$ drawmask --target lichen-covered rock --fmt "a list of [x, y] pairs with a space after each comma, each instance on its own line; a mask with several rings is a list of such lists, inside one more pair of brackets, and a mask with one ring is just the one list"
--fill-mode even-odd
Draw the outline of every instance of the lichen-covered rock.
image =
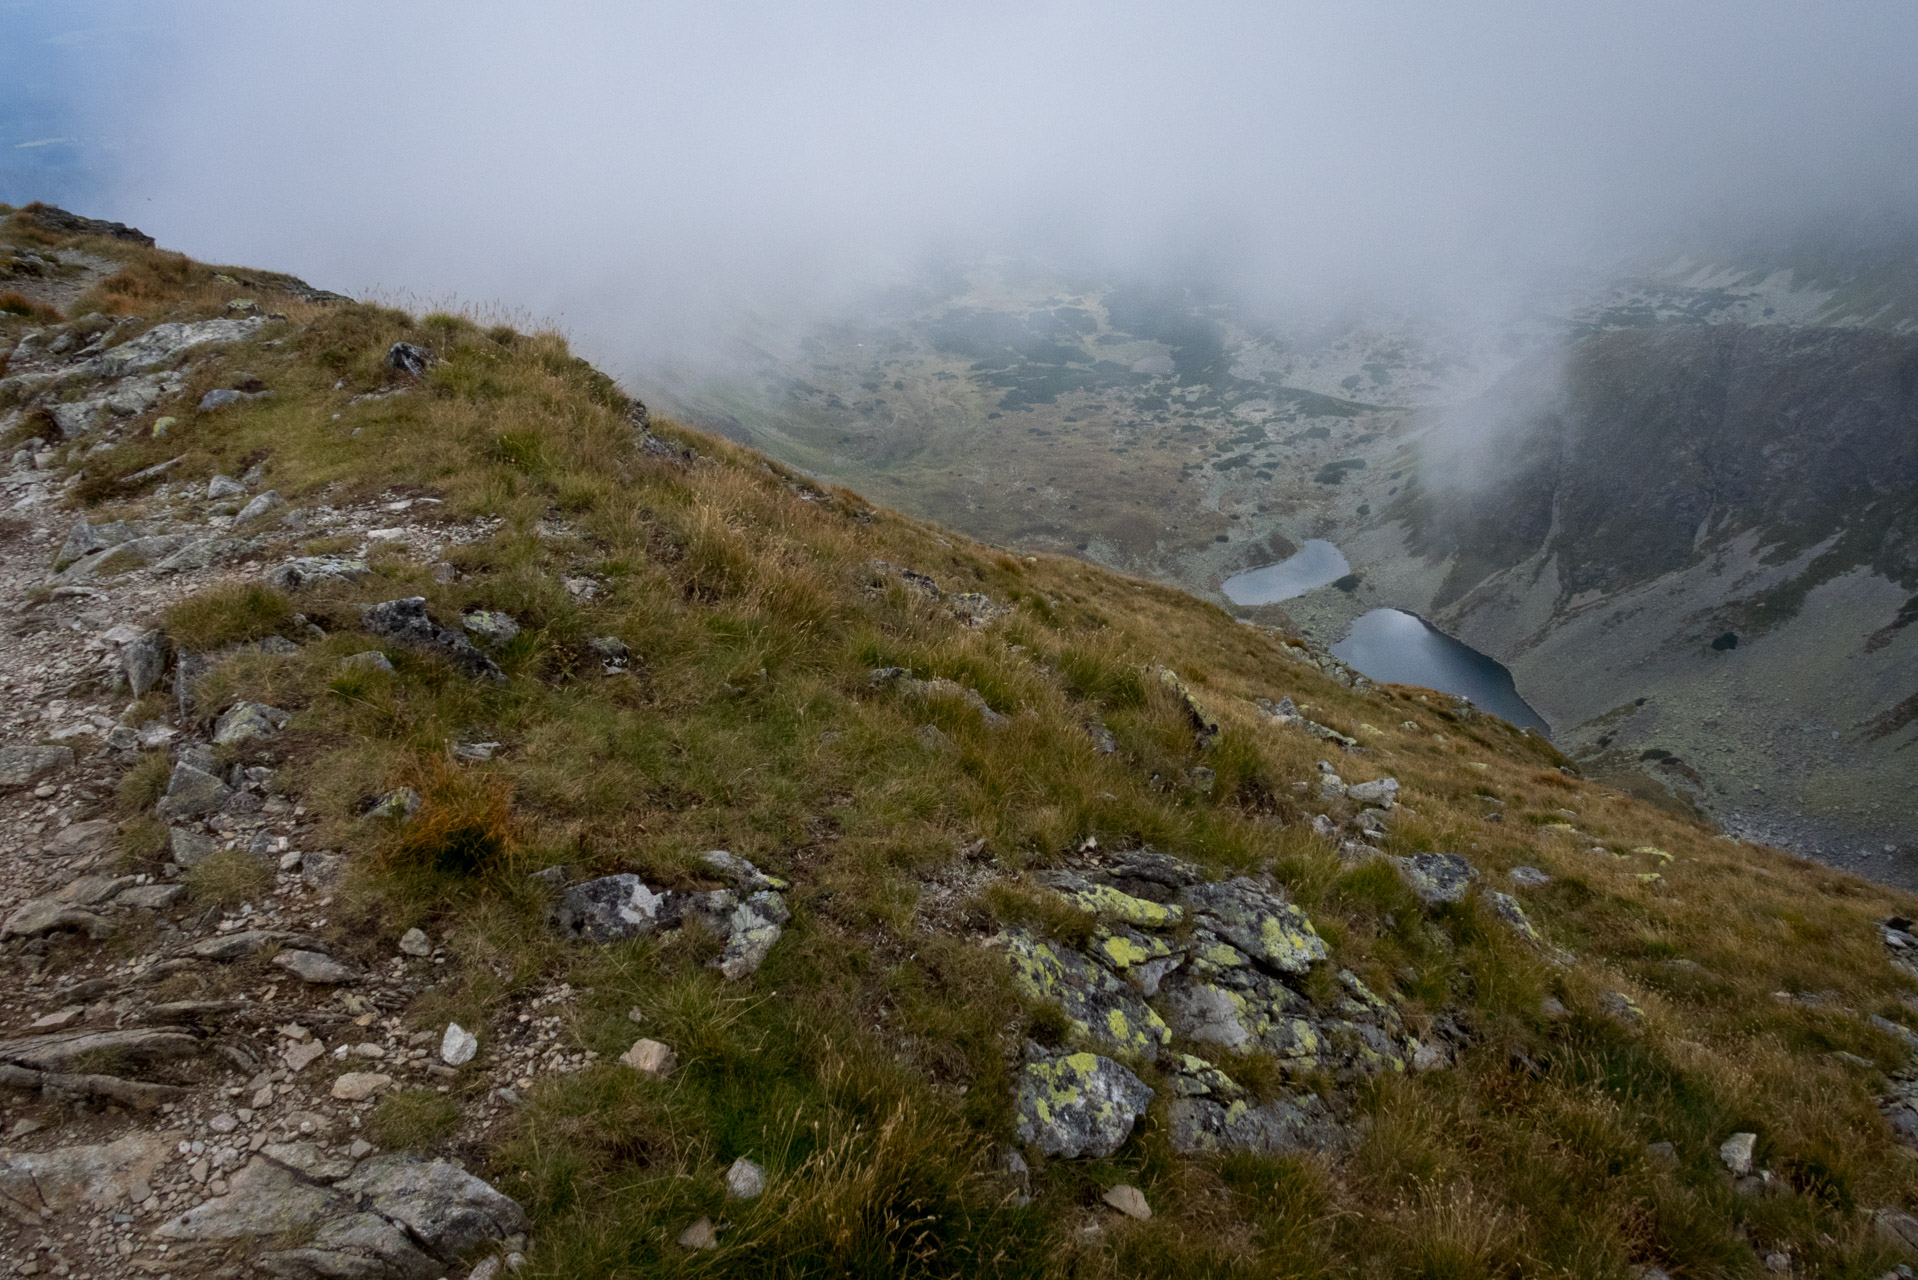
[[1185, 888], [1181, 897], [1194, 911], [1196, 920], [1262, 964], [1282, 974], [1302, 974], [1327, 957], [1325, 944], [1301, 909], [1277, 897], [1251, 879], [1242, 877], [1219, 883], [1198, 883]]
[[1173, 1090], [1179, 1097], [1207, 1097], [1229, 1101], [1243, 1096], [1245, 1091], [1223, 1071], [1210, 1061], [1192, 1054], [1178, 1054], [1171, 1064]]
[[1082, 1052], [1027, 1063], [1021, 1070], [1015, 1103], [1018, 1136], [1024, 1143], [1048, 1155], [1067, 1158], [1110, 1156], [1123, 1144], [1154, 1095], [1154, 1091], [1123, 1065], [1093, 1053]]
[[[1177, 966], [1179, 955], [1161, 938], [1123, 926], [1102, 926], [1096, 929], [1085, 950], [1094, 960], [1130, 980], [1135, 973], [1141, 975], [1134, 983], [1148, 995], [1155, 994], [1157, 977]], [[1152, 990], [1141, 986], [1150, 981]]]
[[657, 926], [666, 895], [656, 894], [634, 874], [622, 873], [583, 882], [562, 891], [551, 912], [551, 926], [564, 937], [595, 942], [611, 942], [651, 933]]
[[1477, 872], [1465, 859], [1455, 854], [1443, 853], [1422, 853], [1392, 860], [1401, 878], [1427, 906], [1461, 902], [1477, 878]]
[[1038, 882], [1052, 888], [1078, 908], [1103, 919], [1150, 929], [1164, 929], [1176, 926], [1184, 918], [1182, 907], [1134, 897], [1111, 885], [1096, 882], [1076, 872], [1055, 872], [1037, 877]]
[[1263, 1049], [1287, 1065], [1300, 1070], [1315, 1068], [1326, 1045], [1310, 1017], [1310, 1003], [1275, 979], [1247, 967], [1225, 979], [1209, 979], [1181, 973], [1168, 980], [1162, 990], [1161, 1005], [1174, 1031], [1190, 1040], [1240, 1050]]
[[462, 625], [466, 630], [490, 645], [501, 645], [509, 642], [518, 635], [520, 629], [516, 621], [505, 613], [492, 610], [475, 610], [462, 615]]
[[729, 981], [739, 981], [757, 970], [781, 935], [781, 924], [786, 916], [784, 903], [777, 893], [763, 892], [734, 908], [727, 922], [728, 931], [726, 945], [714, 965]]
[[1066, 946], [1017, 930], [1006, 932], [1006, 943], [1016, 985], [1030, 999], [1057, 1003], [1078, 1032], [1151, 1061], [1170, 1040], [1170, 1030], [1163, 1019], [1119, 979]]

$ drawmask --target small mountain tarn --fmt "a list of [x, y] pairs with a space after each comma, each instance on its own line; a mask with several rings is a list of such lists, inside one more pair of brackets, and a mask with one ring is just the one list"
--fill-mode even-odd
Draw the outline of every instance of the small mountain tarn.
[[1396, 609], [1375, 609], [1356, 619], [1347, 638], [1332, 647], [1332, 652], [1371, 679], [1380, 682], [1421, 685], [1468, 698], [1479, 707], [1520, 726], [1548, 733], [1549, 725], [1518, 693], [1511, 673], [1497, 661], [1444, 633], [1415, 615]]
[[1243, 572], [1226, 579], [1220, 590], [1236, 605], [1247, 606], [1271, 604], [1294, 598], [1318, 587], [1333, 583], [1350, 572], [1350, 565], [1335, 544], [1321, 539], [1311, 539], [1304, 543], [1298, 552], [1282, 561]]

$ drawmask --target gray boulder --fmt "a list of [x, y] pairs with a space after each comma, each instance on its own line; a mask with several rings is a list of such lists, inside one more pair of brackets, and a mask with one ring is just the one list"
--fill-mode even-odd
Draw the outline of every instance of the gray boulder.
[[1050, 1156], [1070, 1158], [1111, 1156], [1124, 1143], [1155, 1092], [1128, 1069], [1111, 1059], [1084, 1052], [1030, 1062], [1021, 1069], [1015, 1103], [1017, 1133], [1022, 1142]]
[[392, 673], [395, 669], [384, 653], [378, 650], [367, 650], [347, 656], [339, 663], [344, 670], [361, 670]]
[[367, 1159], [338, 1186], [349, 1195], [368, 1203], [379, 1215], [402, 1225], [438, 1259], [450, 1263], [489, 1242], [527, 1231], [531, 1224], [521, 1206], [480, 1179], [442, 1160], [430, 1160], [406, 1152]]
[[1522, 887], [1537, 887], [1550, 883], [1552, 877], [1539, 869], [1528, 866], [1513, 867], [1508, 874], [1513, 883]]
[[40, 1152], [11, 1151], [0, 1154], [0, 1207], [26, 1226], [41, 1228], [45, 1217], [80, 1208], [90, 1212], [117, 1212], [128, 1208], [136, 1187], [141, 1189], [141, 1199], [159, 1167], [173, 1156], [175, 1146], [185, 1135], [178, 1130], [131, 1134], [110, 1143], [64, 1147]]
[[1395, 805], [1399, 784], [1396, 779], [1389, 777], [1370, 782], [1346, 785], [1345, 794], [1348, 798], [1363, 804], [1389, 809]]
[[658, 927], [667, 896], [654, 893], [635, 874], [621, 873], [582, 882], [561, 892], [549, 917], [553, 928], [564, 937], [593, 942], [610, 942], [648, 934]]
[[388, 368], [421, 378], [438, 359], [432, 352], [415, 344], [404, 342], [396, 342], [389, 349], [383, 361]]
[[34, 784], [60, 769], [73, 766], [76, 757], [72, 748], [61, 746], [26, 745], [0, 747], [0, 788], [21, 787]]
[[232, 797], [232, 791], [214, 770], [210, 761], [206, 761], [207, 768], [185, 758], [175, 763], [166, 791], [156, 807], [161, 818], [192, 817], [219, 809]]
[[133, 694], [138, 698], [158, 685], [165, 673], [166, 651], [164, 637], [158, 629], [152, 629], [125, 645], [122, 651], [122, 666]]
[[1427, 906], [1461, 902], [1477, 878], [1477, 871], [1459, 855], [1444, 853], [1422, 853], [1392, 860], [1401, 878]]
[[408, 645], [439, 654], [468, 676], [496, 680], [505, 678], [497, 664], [459, 633], [440, 627], [430, 619], [424, 597], [410, 597], [387, 601], [365, 607], [362, 611], [362, 626], [370, 633], [387, 637]]
[[244, 485], [232, 478], [224, 475], [214, 475], [208, 482], [205, 496], [209, 500], [217, 500], [236, 497], [243, 497], [247, 491]]
[[239, 512], [236, 517], [236, 523], [245, 523], [258, 518], [284, 504], [284, 500], [276, 490], [267, 490], [250, 500]]
[[289, 712], [252, 701], [239, 701], [220, 716], [215, 726], [213, 740], [216, 745], [230, 746], [256, 738], [270, 737], [286, 724], [290, 717]]
[[19, 907], [0, 926], [0, 941], [16, 937], [33, 937], [60, 930], [84, 931], [90, 938], [101, 939], [109, 936], [115, 931], [111, 922], [76, 904], [53, 897], [31, 899]]
[[1255, 1106], [1242, 1101], [1222, 1102], [1210, 1097], [1177, 1098], [1168, 1108], [1167, 1119], [1173, 1148], [1185, 1154], [1242, 1151], [1273, 1153], [1323, 1147], [1336, 1135], [1336, 1127], [1315, 1094], [1297, 1098], [1286, 1098]]

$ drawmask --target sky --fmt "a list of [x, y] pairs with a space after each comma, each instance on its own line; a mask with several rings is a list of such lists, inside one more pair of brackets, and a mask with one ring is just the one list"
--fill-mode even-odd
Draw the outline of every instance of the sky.
[[130, 223], [199, 258], [289, 270], [329, 289], [432, 304], [457, 299], [561, 324], [587, 353], [625, 371], [699, 347], [747, 318], [822, 316], [934, 253], [1033, 252], [1112, 271], [1206, 270], [1275, 297], [1419, 302], [1502, 292], [1549, 274], [1705, 235], [1729, 237], [1851, 209], [1905, 209], [1918, 194], [1918, 4], [1871, 2], [1363, 3], [820, 3], [287, 5], [0, 0], [0, 200], [46, 198]]

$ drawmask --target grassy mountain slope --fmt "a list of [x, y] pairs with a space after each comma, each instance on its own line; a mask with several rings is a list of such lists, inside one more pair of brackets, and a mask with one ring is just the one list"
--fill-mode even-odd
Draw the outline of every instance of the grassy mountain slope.
[[[38, 251], [83, 250], [121, 265], [69, 311], [134, 316], [109, 346], [159, 322], [215, 318], [245, 298], [278, 315], [241, 342], [188, 356], [178, 393], [82, 438], [54, 438], [47, 391], [13, 388], [4, 447], [41, 439], [72, 517], [207, 523], [206, 479], [258, 469], [284, 499], [163, 615], [174, 646], [196, 655], [278, 634], [294, 644], [231, 657], [192, 680], [183, 714], [151, 698], [125, 721], [173, 717], [186, 742], [239, 698], [292, 713], [272, 745], [273, 788], [303, 806], [305, 847], [343, 856], [325, 900], [236, 856], [193, 874], [173, 927], [189, 929], [218, 900], [282, 901], [341, 955], [374, 969], [416, 925], [446, 948], [435, 982], [384, 1013], [435, 1036], [450, 1018], [481, 1033], [481, 1054], [434, 1087], [391, 1093], [363, 1114], [381, 1144], [458, 1153], [532, 1214], [527, 1275], [1582, 1275], [1757, 1275], [1771, 1254], [1800, 1274], [1880, 1276], [1907, 1251], [1873, 1213], [1918, 1205], [1918, 1172], [1878, 1102], [1911, 1059], [1918, 979], [1890, 963], [1876, 921], [1918, 904], [1866, 882], [1727, 838], [1575, 776], [1549, 745], [1421, 689], [1367, 687], [1281, 633], [1239, 623], [1209, 604], [1069, 558], [998, 549], [817, 486], [750, 450], [658, 421], [642, 429], [631, 401], [560, 338], [275, 291], [270, 279], [122, 241], [55, 235], [16, 215], [0, 236]], [[1323, 1140], [1298, 1149], [1181, 1156], [1169, 1141], [1167, 1062], [1116, 1053], [1015, 983], [1002, 934], [1016, 927], [1081, 941], [1094, 923], [1032, 875], [1147, 845], [1220, 875], [1260, 876], [1308, 915], [1330, 956], [1296, 982], [1306, 1000], [1334, 1000], [1340, 967], [1385, 998], [1438, 1062], [1343, 1076], [1186, 1041], [1260, 1101], [1320, 1095], [1331, 1116]], [[721, 942], [695, 928], [604, 946], [556, 939], [539, 870], [564, 865], [567, 879], [627, 871], [668, 890], [711, 887], [700, 851], [727, 848], [788, 882], [792, 917], [758, 973], [731, 983], [709, 966]], [[1027, 1043], [1124, 1057], [1158, 1096], [1114, 1155], [1006, 1167]], [[481, 608], [514, 618], [494, 682], [362, 632], [362, 605], [417, 594], [443, 625]], [[106, 798], [124, 865], [165, 878], [165, 831], [152, 809], [167, 766], [149, 752]], [[1387, 858], [1433, 851], [1462, 853], [1481, 878], [1463, 902], [1426, 907]], [[364, 555], [368, 573], [289, 596], [259, 579], [288, 556]], [[1355, 805], [1318, 784], [1324, 759], [1348, 782], [1397, 778], [1400, 804], [1369, 843]], [[1507, 927], [1488, 895], [1522, 865], [1551, 878], [1520, 893], [1542, 946]], [[679, 1067], [657, 1080], [614, 1061], [642, 1033], [672, 1047]], [[1360, 745], [1351, 753], [1257, 706], [1283, 697]], [[741, 1155], [766, 1166], [766, 1195], [725, 1201], [722, 1174]], [[1717, 1153], [1733, 1132], [1756, 1133], [1756, 1176], [1734, 1182]], [[404, 785], [424, 800], [406, 821], [365, 816], [370, 801]], [[99, 948], [74, 937], [18, 964], [78, 968]], [[102, 594], [141, 591], [153, 569], [125, 561], [96, 575]], [[128, 923], [105, 947], [110, 957], [156, 946], [157, 924]], [[1118, 1183], [1143, 1190], [1151, 1219], [1119, 1216], [1100, 1197]], [[504, 1052], [534, 1024], [567, 1069]], [[419, 379], [384, 363], [400, 340], [434, 355]], [[330, 516], [403, 503], [378, 534]], [[203, 392], [239, 385], [273, 394], [201, 411]], [[716, 1249], [675, 1243], [701, 1215], [719, 1220]], [[343, 998], [314, 987], [276, 997], [322, 1009]], [[976, 620], [960, 592], [981, 592], [1006, 612]], [[0, 332], [17, 340], [47, 317], [10, 314]], [[393, 671], [341, 665], [378, 645]], [[891, 666], [946, 685], [873, 681]], [[1199, 710], [1155, 672], [1182, 676]], [[487, 761], [451, 749], [497, 742]]]

